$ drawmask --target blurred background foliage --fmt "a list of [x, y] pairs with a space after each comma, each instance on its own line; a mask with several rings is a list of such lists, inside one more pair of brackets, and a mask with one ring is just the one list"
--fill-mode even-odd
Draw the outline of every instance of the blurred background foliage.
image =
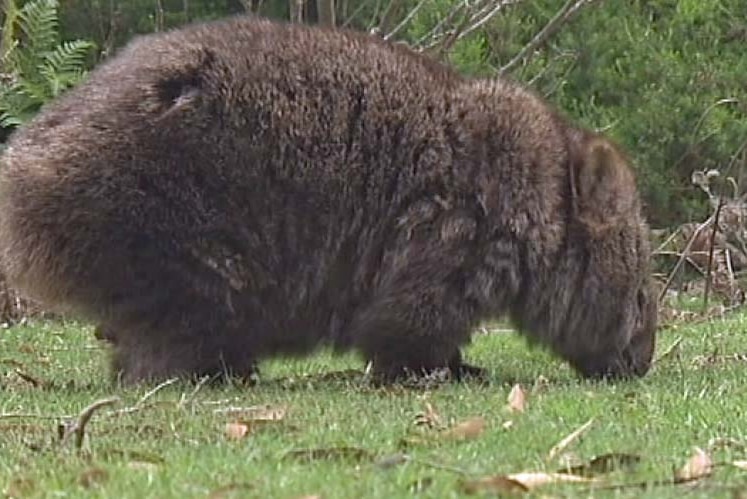
[[[137, 34], [164, 30], [199, 20], [211, 19], [246, 11], [278, 19], [352, 27], [409, 44], [453, 64], [466, 74], [485, 76], [503, 74], [529, 84], [578, 122], [608, 134], [628, 151], [637, 169], [652, 226], [663, 227], [705, 218], [711, 209], [701, 190], [690, 181], [693, 171], [716, 169], [735, 178], [741, 189], [747, 165], [747, 26], [747, 6], [744, 0], [593, 0], [564, 2], [557, 0], [57, 0], [1, 0], [3, 19], [0, 77], [0, 112], [11, 110], [26, 98], [26, 107], [19, 117], [1, 122], [0, 141], [47, 100], [85, 76], [84, 67], [90, 69]], [[31, 5], [52, 10], [55, 18], [46, 22], [47, 33], [36, 33], [15, 14]], [[50, 25], [56, 32], [49, 37]]]

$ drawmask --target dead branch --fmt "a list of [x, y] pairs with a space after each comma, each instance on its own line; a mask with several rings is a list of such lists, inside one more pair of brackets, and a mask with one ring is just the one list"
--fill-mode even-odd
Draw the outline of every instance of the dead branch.
[[528, 60], [538, 47], [543, 44], [558, 32], [559, 32], [563, 25], [568, 23], [580, 12], [582, 8], [600, 0], [569, 0], [556, 14], [534, 37], [530, 42], [526, 45], [505, 65], [499, 71], [500, 74], [504, 74], [512, 70], [523, 61]]
[[62, 437], [63, 444], [68, 440], [71, 435], [75, 435], [75, 445], [76, 449], [81, 449], [84, 439], [86, 426], [91, 419], [94, 413], [99, 409], [103, 407], [112, 405], [120, 401], [119, 397], [112, 397], [96, 401], [85, 408], [78, 416], [77, 421], [65, 427]]
[[[446, 53], [453, 45], [457, 41], [485, 24], [505, 7], [519, 3], [525, 0], [479, 0], [473, 4], [466, 2], [458, 2], [444, 18], [414, 45], [422, 51], [432, 51], [442, 54]], [[458, 24], [453, 25], [460, 16], [464, 16]]]
[[[420, 0], [413, 9], [410, 10], [401, 22], [396, 25], [392, 30], [383, 36], [384, 40], [389, 40], [395, 35], [404, 27], [405, 27], [420, 9], [428, 0]], [[384, 26], [383, 20], [379, 27], [382, 33], [384, 32], [383, 26]], [[394, 2], [389, 5], [391, 6]]]
[[666, 295], [666, 293], [679, 270], [686, 258], [693, 243], [702, 230], [711, 225], [714, 220], [714, 215], [711, 215], [707, 220], [702, 223], [694, 230], [682, 252], [682, 256], [680, 257], [662, 289], [658, 298], [658, 302], [661, 303]]
[[710, 239], [708, 261], [704, 294], [703, 311], [707, 310], [709, 296], [711, 285], [711, 280], [713, 261], [716, 234], [718, 230], [720, 213], [724, 204], [722, 199], [720, 197], [718, 203], [715, 213], [712, 231]]

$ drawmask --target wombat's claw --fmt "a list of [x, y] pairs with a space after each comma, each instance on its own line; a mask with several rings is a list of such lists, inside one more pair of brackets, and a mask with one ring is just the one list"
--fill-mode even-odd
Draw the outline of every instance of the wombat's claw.
[[469, 380], [487, 381], [488, 377], [488, 370], [480, 367], [465, 363], [463, 363], [455, 367], [451, 367], [450, 369], [454, 378], [458, 381]]

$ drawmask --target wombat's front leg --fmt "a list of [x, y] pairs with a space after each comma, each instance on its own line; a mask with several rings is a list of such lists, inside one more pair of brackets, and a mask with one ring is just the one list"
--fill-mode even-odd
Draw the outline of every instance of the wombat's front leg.
[[169, 334], [161, 330], [146, 335], [142, 330], [134, 331], [117, 330], [116, 341], [112, 345], [112, 375], [126, 384], [144, 381], [149, 382], [162, 381], [171, 377], [179, 377], [194, 380], [207, 376], [220, 381], [233, 377], [249, 381], [258, 374], [256, 364], [248, 349], [242, 348], [237, 344], [230, 348], [223, 348], [213, 335], [184, 332], [183, 330]]
[[373, 360], [374, 378], [382, 382], [390, 382], [409, 375], [423, 375], [442, 369], [449, 369], [453, 378], [460, 379], [472, 375], [484, 375], [482, 369], [462, 363], [460, 347], [466, 343], [477, 319], [476, 305], [465, 296], [464, 280], [469, 273], [466, 267], [472, 256], [471, 242], [475, 234], [475, 222], [462, 212], [441, 213], [436, 223], [413, 223], [412, 230], [401, 236], [394, 247], [385, 254], [371, 303], [354, 318], [352, 330], [357, 346], [369, 360]]

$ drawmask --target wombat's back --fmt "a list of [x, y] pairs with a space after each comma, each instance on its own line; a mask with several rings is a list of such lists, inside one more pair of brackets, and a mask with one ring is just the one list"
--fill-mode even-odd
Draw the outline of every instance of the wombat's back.
[[[209, 357], [228, 343], [251, 352], [307, 349], [323, 336], [338, 337], [375, 270], [395, 216], [411, 191], [426, 188], [439, 169], [450, 166], [443, 158], [450, 153], [437, 124], [447, 111], [445, 94], [463, 80], [449, 69], [402, 48], [352, 32], [325, 30], [241, 17], [140, 38], [92, 72], [88, 80], [49, 106], [11, 139], [0, 168], [0, 255], [9, 279], [17, 287], [50, 306], [72, 311], [125, 332], [118, 341], [158, 334], [163, 338], [151, 351], [190, 348], [219, 331], [231, 331], [198, 357]], [[153, 331], [182, 331], [187, 339]], [[153, 357], [133, 347], [133, 356]]]

